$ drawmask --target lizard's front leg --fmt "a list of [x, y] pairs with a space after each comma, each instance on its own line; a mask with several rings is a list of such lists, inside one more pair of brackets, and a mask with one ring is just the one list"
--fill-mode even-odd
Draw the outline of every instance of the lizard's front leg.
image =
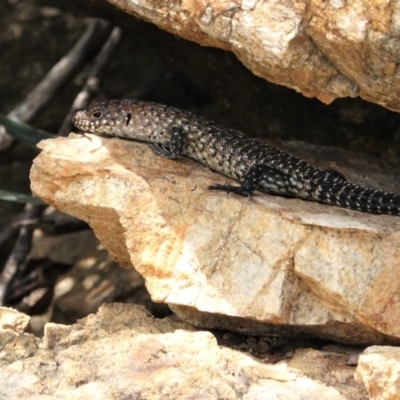
[[182, 154], [184, 148], [185, 140], [185, 134], [181, 128], [172, 128], [171, 139], [169, 143], [154, 143], [150, 144], [150, 148], [152, 149], [154, 153], [162, 157], [170, 159], [175, 159], [179, 158]]

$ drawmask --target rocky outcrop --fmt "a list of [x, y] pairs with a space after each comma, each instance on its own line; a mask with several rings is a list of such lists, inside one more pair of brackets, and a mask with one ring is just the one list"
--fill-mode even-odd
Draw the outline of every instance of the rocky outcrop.
[[[362, 384], [356, 382], [353, 376], [355, 367], [346, 365], [349, 355], [328, 348], [324, 351], [310, 350], [297, 351], [291, 360], [282, 361], [274, 365], [257, 360], [250, 356], [218, 345], [214, 336], [210, 332], [196, 331], [185, 324], [168, 318], [161, 320], [154, 319], [142, 307], [115, 303], [102, 306], [97, 314], [93, 314], [71, 326], [48, 323], [42, 340], [22, 330], [16, 325], [0, 326], [0, 398], [15, 400], [35, 399], [40, 400], [86, 399], [93, 398], [100, 400], [129, 398], [136, 399], [234, 399], [252, 400], [280, 398], [295, 400], [345, 399], [362, 400], [366, 398], [366, 392]], [[10, 311], [0, 307], [0, 320]], [[387, 390], [394, 390], [393, 386]]]
[[364, 383], [370, 397], [370, 399], [395, 400], [399, 398], [400, 390], [400, 348], [385, 346], [373, 346], [366, 349], [363, 354], [359, 356], [358, 366], [355, 375], [358, 380]]
[[[396, 343], [400, 338], [398, 288], [400, 284], [400, 261], [398, 254], [400, 243], [400, 218], [365, 214], [294, 199], [287, 199], [259, 194], [250, 199], [205, 190], [209, 184], [226, 181], [223, 177], [190, 160], [172, 161], [157, 157], [143, 144], [99, 137], [72, 135], [68, 138], [44, 141], [39, 145], [43, 150], [34, 163], [31, 173], [32, 190], [48, 203], [88, 222], [113, 259], [123, 266], [136, 269], [143, 277], [154, 302], [167, 302], [180, 317], [198, 326], [228, 329], [246, 333], [315, 335], [348, 343]], [[309, 161], [317, 163], [316, 154], [327, 161], [318, 163], [323, 168], [338, 168], [351, 180], [400, 193], [400, 189], [384, 179], [395, 171], [382, 171], [366, 158], [330, 149], [302, 148]], [[305, 159], [300, 143], [285, 146]], [[357, 170], [366, 176], [357, 175]]]
[[336, 98], [358, 96], [396, 111], [400, 111], [400, 75], [398, 70], [399, 56], [400, 9], [396, 2], [389, 2], [382, 0], [356, 0], [349, 2], [340, 0], [324, 2], [319, 0], [303, 1], [284, 0], [262, 1], [220, 1], [204, 2], [193, 0], [178, 2], [161, 2], [154, 0], [106, 0], [126, 12], [153, 23], [171, 33], [207, 46], [213, 46], [232, 51], [253, 73], [272, 82], [290, 87], [310, 97], [316, 97], [327, 104]]

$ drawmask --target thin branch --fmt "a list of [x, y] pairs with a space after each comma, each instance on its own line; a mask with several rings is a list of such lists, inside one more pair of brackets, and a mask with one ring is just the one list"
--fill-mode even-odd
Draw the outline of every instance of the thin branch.
[[[10, 283], [15, 276], [21, 264], [24, 263], [31, 247], [32, 235], [34, 227], [32, 224], [26, 224], [20, 228], [17, 240], [0, 276], [0, 306], [4, 305], [4, 297]], [[24, 217], [28, 220], [38, 220], [41, 214], [42, 206], [33, 205], [28, 203], [24, 209]]]
[[11, 112], [9, 116], [13, 119], [17, 119], [26, 122], [32, 119], [54, 96], [60, 88], [86, 64], [89, 59], [93, 56], [109, 34], [111, 27], [109, 23], [102, 21], [96, 21], [91, 24], [72, 49], [57, 63], [51, 69], [41, 83], [34, 88], [27, 96], [24, 102]]
[[[23, 219], [17, 222], [11, 224], [4, 228], [0, 231], [0, 252], [2, 247], [3, 246], [10, 240], [15, 236], [15, 240], [22, 226], [33, 226], [37, 224], [37, 219], [33, 219], [31, 220], [24, 218], [27, 216], [23, 215]], [[49, 228], [52, 229], [54, 228]]]
[[[24, 101], [8, 114], [8, 117], [16, 121], [28, 122], [32, 119], [47, 105], [62, 86], [83, 67], [86, 63], [96, 52], [101, 45], [102, 45], [112, 29], [109, 23], [102, 21], [94, 21], [88, 28], [75, 45], [48, 73], [44, 78], [27, 96]], [[5, 150], [10, 147], [13, 141], [3, 127], [0, 127], [0, 151]]]
[[71, 123], [74, 113], [88, 104], [90, 98], [92, 98], [100, 89], [102, 79], [111, 56], [122, 39], [122, 30], [115, 26], [108, 39], [103, 46], [97, 57], [96, 57], [85, 84], [83, 88], [76, 97], [60, 128], [59, 133], [60, 136], [67, 136], [71, 129], [72, 125]]
[[[64, 217], [55, 221], [53, 220], [43, 219], [34, 227], [42, 230], [45, 234], [50, 235], [62, 235], [68, 233], [72, 233], [84, 230], [90, 229], [90, 226], [85, 222], [74, 217], [68, 215]], [[46, 208], [45, 212], [48, 210]]]
[[4, 126], [2, 125], [0, 125], [0, 151], [8, 149], [12, 144], [14, 142], [14, 138], [9, 134], [7, 132]]
[[[104, 35], [110, 32], [111, 28], [109, 24], [104, 22], [97, 22], [91, 25], [72, 50], [55, 65], [40, 84], [34, 89], [20, 105], [9, 114], [11, 118], [24, 121], [25, 122], [34, 117], [50, 100], [61, 86], [66, 83], [68, 79], [78, 71], [98, 47], [103, 43], [105, 39]], [[27, 224], [20, 227], [19, 234], [9, 257], [0, 276], [0, 306], [5, 304], [8, 290], [12, 287], [12, 283], [18, 278], [18, 274], [27, 262], [27, 257], [31, 248], [33, 230], [37, 226], [42, 214], [43, 207], [27, 203], [25, 206], [23, 220], [34, 220], [35, 224]], [[107, 60], [111, 54], [112, 50], [120, 40], [121, 32], [118, 28], [114, 28], [112, 35], [102, 49], [102, 53], [107, 53], [105, 58], [97, 57], [96, 67], [98, 74], [103, 71]], [[5, 238], [12, 234], [12, 230], [4, 235]], [[76, 227], [83, 228], [82, 224], [77, 223]]]

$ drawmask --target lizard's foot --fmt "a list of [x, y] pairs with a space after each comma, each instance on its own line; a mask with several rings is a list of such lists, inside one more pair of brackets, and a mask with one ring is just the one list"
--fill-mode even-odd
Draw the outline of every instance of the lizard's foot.
[[162, 157], [170, 159], [175, 159], [179, 158], [179, 155], [171, 151], [170, 147], [159, 143], [153, 143], [149, 145], [149, 146], [155, 154], [156, 154]]
[[229, 193], [232, 192], [245, 197], [251, 197], [251, 192], [245, 189], [244, 189], [240, 186], [226, 185], [217, 184], [209, 186], [208, 185], [208, 190], [214, 190], [225, 191]]

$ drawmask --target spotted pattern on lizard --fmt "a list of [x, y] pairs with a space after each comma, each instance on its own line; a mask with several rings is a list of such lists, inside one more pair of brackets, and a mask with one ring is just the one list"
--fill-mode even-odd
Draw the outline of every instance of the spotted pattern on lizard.
[[350, 183], [341, 173], [331, 170], [323, 170], [281, 150], [246, 136], [240, 132], [220, 126], [206, 119], [172, 107], [155, 103], [127, 99], [93, 103], [85, 109], [77, 112], [74, 116], [73, 121], [76, 127], [84, 131], [102, 135], [113, 136], [142, 141], [149, 142], [152, 149], [157, 155], [171, 159], [176, 159], [183, 155], [198, 161], [215, 171], [239, 181], [240, 185], [218, 184], [212, 185], [208, 189], [232, 192], [244, 196], [251, 196], [256, 189], [271, 194], [304, 199], [370, 213], [400, 215], [400, 195]]

